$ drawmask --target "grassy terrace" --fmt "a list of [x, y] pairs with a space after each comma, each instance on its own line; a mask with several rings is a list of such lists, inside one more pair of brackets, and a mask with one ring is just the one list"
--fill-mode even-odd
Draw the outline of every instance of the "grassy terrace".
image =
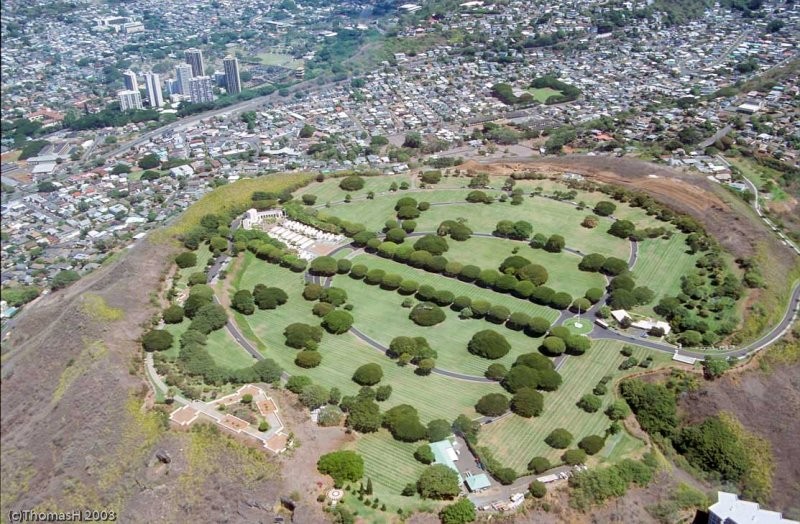
[[547, 285], [559, 291], [564, 291], [574, 296], [582, 296], [589, 287], [604, 287], [606, 283], [604, 278], [599, 274], [580, 271], [577, 266], [581, 259], [579, 256], [565, 252], [559, 253], [552, 253], [539, 249], [535, 249], [522, 242], [499, 238], [473, 237], [468, 240], [461, 242], [449, 240], [450, 249], [445, 255], [448, 259], [457, 260], [465, 264], [475, 264], [482, 268], [498, 268], [505, 258], [512, 255], [512, 250], [518, 248], [517, 255], [527, 258], [532, 262], [543, 265], [547, 269], [549, 276]]
[[550, 97], [556, 95], [560, 95], [563, 93], [561, 91], [550, 88], [533, 88], [528, 90], [528, 91], [533, 97], [537, 102], [544, 103]]
[[[605, 233], [603, 224], [595, 230], [586, 229], [580, 225], [584, 217], [590, 214], [591, 210], [580, 210], [568, 204], [541, 197], [526, 197], [522, 205], [513, 206], [509, 203], [471, 204], [466, 202], [465, 198], [469, 191], [464, 189], [446, 190], [439, 189], [400, 192], [379, 196], [374, 200], [333, 206], [322, 211], [348, 220], [364, 223], [371, 230], [380, 230], [387, 219], [395, 218], [394, 205], [397, 200], [406, 195], [433, 203], [453, 203], [448, 205], [434, 205], [417, 219], [418, 231], [434, 231], [442, 221], [463, 218], [473, 231], [491, 234], [499, 220], [528, 220], [534, 225], [534, 232], [547, 235], [560, 234], [565, 237], [567, 246], [587, 253], [596, 252], [627, 259], [630, 252], [629, 242]], [[488, 191], [498, 196], [498, 191]]]
[[[433, 327], [419, 327], [408, 318], [409, 309], [402, 308], [401, 304], [405, 297], [393, 291], [388, 291], [345, 277], [337, 277], [333, 284], [346, 290], [350, 300], [356, 307], [353, 312], [356, 320], [354, 326], [387, 347], [394, 337], [405, 335], [425, 336], [432, 348], [438, 351], [437, 367], [451, 371], [482, 376], [489, 364], [499, 362], [509, 367], [519, 354], [536, 351], [540, 343], [540, 339], [531, 338], [522, 333], [478, 319], [460, 320], [457, 313], [446, 307], [447, 320]], [[492, 361], [472, 355], [467, 351], [467, 344], [474, 333], [486, 329], [493, 329], [505, 336], [513, 348], [508, 355], [496, 361]]]
[[[404, 402], [417, 408], [424, 423], [447, 414], [447, 418], [455, 418], [460, 412], [475, 416], [473, 406], [480, 397], [490, 392], [498, 392], [501, 388], [495, 384], [479, 384], [460, 381], [437, 376], [420, 377], [414, 374], [412, 367], [399, 367], [392, 361], [349, 333], [336, 336], [325, 333], [319, 350], [323, 357], [322, 365], [313, 369], [301, 369], [293, 363], [297, 350], [284, 345], [283, 329], [291, 323], [302, 322], [317, 326], [321, 320], [311, 313], [312, 303], [303, 299], [301, 293], [304, 286], [301, 275], [257, 259], [252, 254], [246, 253], [239, 288], [252, 289], [258, 282], [267, 285], [278, 285], [286, 291], [290, 301], [274, 310], [259, 310], [251, 316], [240, 316], [247, 324], [242, 326], [244, 333], [249, 327], [264, 347], [264, 355], [277, 361], [289, 373], [295, 375], [308, 375], [314, 382], [327, 387], [339, 387], [345, 395], [357, 393], [359, 388], [351, 379], [353, 372], [364, 363], [378, 363], [383, 368], [384, 377], [381, 383], [393, 385], [392, 397], [382, 404], [382, 410]], [[368, 303], [352, 301], [357, 305], [353, 312], [357, 322], [371, 308]], [[382, 322], [387, 325], [392, 320], [384, 318]]]
[[[312, 194], [316, 196], [318, 205], [328, 202], [339, 202], [343, 200], [348, 193], [339, 187], [342, 177], [328, 178], [320, 183], [315, 183], [300, 190], [294, 193], [296, 197], [305, 194]], [[408, 175], [394, 175], [390, 176], [367, 176], [363, 177], [365, 183], [364, 188], [358, 191], [350, 192], [353, 199], [364, 198], [371, 191], [379, 193], [388, 191], [393, 182], [399, 185], [403, 182], [411, 183], [411, 177]], [[398, 191], [397, 194], [405, 193], [403, 191]]]
[[637, 284], [649, 287], [654, 291], [656, 298], [653, 302], [654, 305], [665, 295], [674, 296], [680, 292], [680, 277], [686, 274], [693, 269], [698, 256], [689, 254], [688, 247], [685, 242], [687, 235], [680, 233], [675, 233], [669, 240], [652, 239], [639, 243], [639, 256], [633, 271]]
[[[611, 422], [602, 412], [613, 399], [610, 393], [604, 396], [604, 406], [599, 412], [589, 414], [577, 407], [576, 402], [585, 394], [589, 393], [604, 375], [611, 375], [616, 379], [626, 373], [617, 369], [625, 357], [620, 355], [621, 343], [614, 341], [594, 341], [591, 350], [581, 357], [568, 357], [559, 371], [564, 378], [564, 383], [558, 391], [545, 394], [544, 413], [539, 417], [528, 419], [516, 416], [510, 416], [482, 428], [479, 437], [479, 443], [494, 450], [496, 459], [522, 473], [532, 457], [541, 455], [547, 457], [553, 462], [559, 461], [563, 450], [552, 449], [543, 440], [555, 428], [565, 428], [574, 435], [573, 448], [582, 437], [594, 434], [602, 435]], [[622, 445], [621, 450], [633, 451], [636, 447], [635, 443], [625, 442], [623, 437], [618, 440], [610, 438], [601, 454], [618, 455], [616, 445]], [[633, 355], [640, 359], [652, 354], [656, 364], [668, 361], [668, 355], [637, 347]]]
[[[423, 501], [417, 496], [405, 497], [400, 494], [407, 483], [415, 483], [426, 466], [414, 459], [413, 454], [420, 443], [406, 443], [394, 440], [387, 430], [383, 429], [376, 433], [362, 435], [352, 444], [352, 448], [364, 458], [366, 476], [373, 480], [374, 495], [378, 497], [382, 503], [386, 503], [388, 512], [392, 513], [399, 507], [408, 507], [410, 502], [419, 503]], [[359, 515], [366, 518], [366, 514], [359, 510]], [[358, 502], [354, 496], [353, 502]]]

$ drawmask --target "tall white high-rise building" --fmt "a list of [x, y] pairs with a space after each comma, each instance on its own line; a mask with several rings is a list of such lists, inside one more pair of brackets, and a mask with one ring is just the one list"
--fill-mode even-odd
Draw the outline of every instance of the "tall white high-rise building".
[[193, 76], [197, 77], [200, 76], [205, 76], [204, 65], [202, 51], [198, 49], [194, 48], [189, 49], [185, 50], [185, 62], [190, 65], [191, 65], [192, 69]]
[[228, 56], [223, 59], [223, 63], [226, 80], [226, 89], [228, 94], [237, 94], [241, 92], [241, 83], [238, 59], [234, 56]]
[[190, 95], [189, 90], [190, 82], [193, 77], [192, 71], [192, 67], [187, 64], [181, 64], [177, 65], [175, 69], [178, 86], [178, 92], [183, 95]]
[[143, 109], [141, 97], [139, 91], [129, 90], [118, 91], [118, 96], [120, 104], [120, 109], [123, 111], [139, 109]]
[[123, 79], [126, 90], [134, 91], [138, 91], [138, 84], [136, 74], [129, 70], [123, 73]]
[[213, 102], [214, 98], [213, 91], [213, 80], [207, 76], [199, 76], [190, 80], [189, 85], [189, 95], [192, 103], [196, 103]]
[[160, 76], [154, 73], [145, 73], [144, 78], [147, 95], [150, 107], [156, 108], [161, 107], [164, 103], [161, 87]]

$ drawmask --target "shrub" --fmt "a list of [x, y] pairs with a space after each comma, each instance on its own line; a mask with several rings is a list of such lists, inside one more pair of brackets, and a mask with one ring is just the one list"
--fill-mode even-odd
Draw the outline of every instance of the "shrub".
[[417, 410], [408, 404], [401, 404], [390, 409], [384, 414], [382, 423], [392, 434], [395, 439], [406, 442], [413, 442], [421, 440], [425, 438], [427, 434], [427, 429], [419, 420]]
[[482, 415], [495, 417], [504, 414], [509, 409], [509, 401], [506, 396], [498, 393], [492, 393], [486, 395], [479, 399], [475, 406], [476, 411]]
[[460, 311], [471, 306], [471, 299], [466, 296], [458, 296], [454, 298], [451, 308], [456, 311]]
[[311, 301], [318, 300], [321, 296], [324, 289], [321, 285], [314, 283], [307, 283], [305, 286], [302, 294], [305, 299]]
[[313, 314], [319, 317], [323, 317], [335, 309], [334, 305], [324, 302], [319, 302], [314, 305], [312, 309]]
[[550, 446], [557, 449], [565, 449], [569, 446], [573, 439], [572, 434], [565, 429], [559, 428], [554, 430], [545, 438], [545, 442]]
[[509, 485], [513, 483], [518, 477], [516, 471], [511, 468], [505, 467], [501, 467], [490, 472], [502, 485]]
[[380, 284], [385, 276], [385, 271], [380, 269], [373, 269], [368, 271], [365, 278], [365, 283], [373, 285]]
[[162, 317], [165, 323], [170, 324], [178, 324], [182, 322], [184, 317], [184, 309], [177, 305], [171, 305], [162, 312]]
[[609, 216], [613, 214], [616, 209], [616, 205], [612, 202], [608, 201], [599, 201], [595, 206], [593, 211], [596, 215], [603, 216]]
[[433, 296], [433, 300], [437, 305], [441, 306], [445, 306], [449, 305], [453, 302], [455, 298], [453, 293], [449, 291], [445, 290], [441, 290], [436, 292]]
[[149, 352], [167, 350], [173, 345], [173, 336], [169, 331], [163, 330], [151, 330], [142, 337], [142, 345], [145, 350]]
[[605, 440], [601, 437], [597, 435], [590, 435], [585, 437], [578, 443], [578, 447], [584, 451], [589, 455], [593, 455], [599, 452], [603, 448], [605, 444]]
[[558, 309], [565, 309], [569, 307], [573, 300], [571, 296], [567, 293], [563, 292], [555, 292], [551, 297], [549, 302], [552, 307]]
[[328, 405], [321, 410], [318, 417], [318, 425], [325, 427], [338, 426], [341, 422], [343, 413], [336, 405]]
[[304, 387], [301, 391], [299, 398], [301, 404], [311, 410], [316, 409], [326, 404], [329, 397], [329, 391], [321, 385], [311, 384]]
[[586, 394], [577, 402], [577, 406], [585, 411], [589, 413], [593, 413], [598, 411], [602, 406], [602, 399], [592, 394]]
[[346, 311], [334, 310], [329, 313], [324, 317], [322, 325], [327, 331], [333, 334], [341, 334], [347, 332], [352, 325], [354, 320], [352, 315]]
[[286, 345], [293, 348], [302, 349], [315, 345], [321, 341], [322, 337], [322, 330], [317, 326], [313, 326], [302, 323], [294, 323], [287, 326], [283, 333]]
[[531, 495], [535, 498], [542, 498], [546, 495], [547, 491], [547, 487], [544, 483], [537, 480], [535, 480], [530, 483], [529, 487], [529, 491]]
[[581, 449], [571, 449], [563, 453], [561, 459], [568, 465], [576, 465], [581, 464], [585, 462], [587, 457], [587, 453]]
[[545, 391], [556, 391], [562, 382], [562, 377], [555, 370], [549, 369], [547, 370], [539, 370], [538, 388]]
[[365, 265], [361, 264], [356, 264], [352, 266], [350, 272], [350, 276], [356, 280], [363, 279], [368, 271], [368, 269]]
[[388, 400], [391, 395], [392, 391], [392, 385], [383, 385], [376, 388], [375, 400], [381, 402]]
[[520, 280], [530, 281], [537, 286], [540, 286], [546, 283], [549, 277], [547, 270], [542, 266], [538, 264], [527, 264], [519, 269], [516, 273], [516, 277]]
[[542, 394], [530, 387], [526, 387], [518, 390], [511, 401], [511, 410], [518, 415], [527, 418], [538, 416], [542, 413], [544, 400]]
[[440, 255], [448, 250], [449, 248], [447, 241], [443, 238], [433, 234], [428, 234], [418, 239], [414, 244], [414, 249], [426, 251], [433, 255]]
[[429, 464], [434, 463], [435, 457], [429, 445], [425, 444], [417, 448], [414, 454], [415, 459], [425, 464]]
[[402, 280], [400, 284], [399, 289], [400, 294], [405, 295], [410, 295], [416, 293], [419, 288], [418, 282], [411, 280]]
[[541, 371], [549, 371], [554, 370], [554, 365], [552, 360], [539, 353], [526, 353], [518, 356], [514, 363], [514, 366], [526, 366], [533, 369]]
[[427, 376], [432, 372], [435, 367], [435, 361], [430, 358], [424, 358], [426, 359], [419, 360], [417, 364], [417, 368], [415, 370], [415, 374], [422, 376]]
[[363, 178], [355, 175], [351, 175], [346, 177], [341, 180], [339, 186], [342, 190], [349, 191], [355, 191], [359, 190], [363, 188], [365, 183]]
[[408, 317], [418, 325], [423, 326], [432, 326], [440, 323], [444, 321], [446, 317], [443, 310], [431, 302], [422, 302], [413, 307]]
[[528, 470], [536, 474], [540, 474], [546, 471], [551, 468], [551, 464], [549, 460], [545, 457], [537, 456], [530, 461], [528, 465]]
[[496, 306], [491, 307], [487, 313], [486, 318], [491, 322], [499, 324], [504, 323], [508, 318], [510, 314], [509, 309], [504, 306]]
[[571, 335], [565, 339], [566, 351], [573, 355], [582, 355], [590, 348], [591, 344], [591, 340], [587, 337], [580, 335]]
[[460, 273], [460, 279], [466, 281], [474, 281], [479, 277], [481, 270], [478, 266], [472, 265], [465, 265], [462, 269]]
[[295, 359], [295, 364], [303, 368], [312, 368], [316, 367], [321, 363], [322, 357], [318, 351], [304, 350], [298, 353]]
[[594, 304], [598, 302], [604, 295], [604, 291], [600, 288], [589, 288], [585, 294], [585, 298]]
[[533, 317], [528, 324], [526, 328], [526, 333], [531, 336], [536, 337], [542, 336], [549, 331], [551, 324], [547, 319], [540, 317]]
[[458, 495], [460, 490], [458, 474], [448, 466], [441, 464], [435, 464], [425, 469], [417, 482], [417, 488], [420, 494], [423, 498], [442, 499], [449, 499]]
[[440, 511], [439, 516], [442, 524], [464, 524], [472, 522], [476, 519], [475, 505], [468, 498], [461, 498], [456, 502], [445, 507]]
[[374, 401], [366, 399], [359, 399], [352, 403], [348, 409], [347, 426], [357, 431], [364, 433], [376, 432], [380, 428], [381, 420], [380, 408]]
[[536, 388], [539, 383], [539, 371], [525, 366], [513, 366], [507, 373], [502, 381], [503, 387], [511, 393], [515, 393], [521, 389], [527, 387]]
[[196, 266], [197, 262], [197, 257], [195, 253], [191, 252], [185, 252], [176, 256], [175, 261], [179, 268], [183, 269]]
[[621, 383], [620, 390], [622, 395], [636, 415], [637, 419], [644, 430], [651, 434], [661, 434], [667, 437], [673, 433], [677, 425], [676, 402], [674, 393], [662, 385], [646, 383], [639, 380], [627, 380]]
[[254, 313], [255, 309], [255, 304], [253, 295], [249, 290], [243, 289], [236, 292], [232, 298], [231, 303], [231, 307], [235, 310], [245, 315], [250, 315]]
[[356, 370], [352, 378], [357, 384], [364, 386], [371, 386], [379, 383], [383, 376], [382, 368], [377, 363], [370, 363], [361, 366]]
[[427, 428], [429, 442], [437, 442], [448, 438], [452, 432], [451, 425], [446, 420], [440, 419], [435, 419], [428, 423]]
[[566, 348], [565, 342], [561, 338], [550, 336], [545, 338], [543, 342], [542, 347], [546, 353], [550, 355], [557, 356], [563, 354]]
[[337, 260], [329, 256], [321, 256], [314, 259], [310, 264], [309, 268], [311, 273], [316, 275], [331, 276], [335, 275], [338, 269]]
[[503, 379], [508, 371], [506, 367], [501, 364], [490, 364], [485, 373], [486, 378], [493, 380], [499, 381]]
[[475, 333], [468, 344], [468, 349], [470, 353], [489, 359], [497, 359], [506, 355], [509, 351], [511, 347], [507, 340], [500, 334], [492, 330], [483, 330]]
[[288, 300], [288, 295], [281, 288], [275, 287], [267, 287], [261, 284], [255, 286], [253, 293], [253, 297], [257, 306], [261, 309], [274, 309], [280, 305], [285, 304]]
[[347, 300], [347, 294], [345, 290], [340, 288], [334, 287], [329, 287], [331, 288], [324, 289], [319, 299], [323, 302], [328, 303], [336, 307], [343, 305]]
[[286, 387], [288, 390], [294, 393], [299, 394], [302, 392], [303, 388], [311, 384], [312, 382], [310, 378], [306, 376], [298, 375], [293, 375], [287, 380]]
[[330, 475], [336, 483], [341, 484], [348, 481], [355, 482], [363, 477], [364, 465], [362, 457], [355, 452], [351, 451], [337, 451], [321, 456], [317, 463], [317, 468], [320, 473]]

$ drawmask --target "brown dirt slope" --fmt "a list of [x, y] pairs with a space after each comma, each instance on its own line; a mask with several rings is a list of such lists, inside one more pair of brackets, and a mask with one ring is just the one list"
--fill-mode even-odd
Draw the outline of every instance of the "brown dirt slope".
[[792, 364], [773, 366], [769, 374], [755, 368], [739, 374], [729, 374], [693, 393], [684, 396], [679, 403], [680, 409], [688, 422], [695, 423], [723, 411], [733, 413], [748, 431], [771, 442], [775, 465], [772, 494], [769, 508], [783, 512], [796, 518], [800, 515], [800, 441], [797, 437], [800, 431], [800, 361]]
[[[157, 289], [171, 252], [162, 245], [155, 246], [144, 242], [129, 251], [118, 261], [79, 281], [68, 289], [45, 297], [37, 307], [20, 315], [8, 339], [3, 343], [0, 423], [2, 515], [13, 509], [69, 510], [85, 507], [118, 511], [122, 522], [272, 521], [273, 507], [282, 486], [272, 459], [262, 453], [255, 456], [225, 438], [197, 433], [166, 433], [161, 415], [141, 409], [146, 385], [141, 377], [140, 348], [136, 340], [155, 309], [149, 303], [149, 291]], [[113, 320], [96, 307], [99, 295], [109, 307], [122, 309], [123, 319]], [[160, 448], [172, 455], [172, 464], [163, 465], [153, 459]], [[94, 309], [87, 309], [87, 294], [94, 295]]]

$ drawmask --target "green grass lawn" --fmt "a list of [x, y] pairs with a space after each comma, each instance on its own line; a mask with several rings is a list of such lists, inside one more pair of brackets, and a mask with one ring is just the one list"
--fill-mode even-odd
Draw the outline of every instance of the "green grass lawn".
[[258, 59], [265, 65], [272, 66], [279, 66], [294, 69], [298, 69], [302, 67], [305, 61], [301, 60], [295, 60], [293, 56], [288, 54], [284, 54], [264, 52], [257, 55]]
[[[347, 277], [337, 277], [333, 284], [346, 290], [350, 301], [354, 304], [355, 327], [387, 347], [394, 337], [411, 335], [425, 337], [432, 348], [438, 352], [437, 367], [450, 371], [482, 376], [491, 363], [501, 363], [509, 367], [519, 354], [536, 351], [542, 339], [529, 337], [521, 332], [514, 331], [481, 319], [460, 320], [457, 313], [448, 308], [444, 308], [447, 319], [436, 326], [426, 327], [418, 326], [408, 318], [410, 309], [400, 307], [405, 297], [393, 291], [384, 290]], [[513, 348], [505, 357], [492, 361], [470, 354], [466, 348], [471, 337], [477, 332], [486, 329], [492, 329], [503, 335]]]
[[[367, 478], [371, 478], [373, 483], [373, 494], [370, 499], [379, 498], [381, 503], [387, 504], [387, 512], [385, 516], [395, 515], [399, 507], [406, 509], [425, 503], [418, 495], [411, 497], [405, 497], [400, 494], [407, 483], [415, 483], [426, 466], [415, 459], [412, 454], [421, 443], [406, 443], [395, 440], [387, 430], [383, 429], [376, 433], [362, 435], [350, 446], [363, 457], [365, 469], [365, 483]], [[381, 517], [382, 512], [370, 508], [376, 517]], [[352, 506], [356, 508], [359, 503], [353, 496]], [[358, 516], [367, 517], [361, 508]], [[368, 522], [377, 522], [371, 518]]]
[[532, 88], [527, 90], [533, 97], [537, 102], [544, 103], [550, 97], [555, 95], [559, 95], [563, 94], [560, 90], [556, 90], [551, 88]]
[[[482, 428], [479, 437], [479, 443], [493, 449], [496, 459], [520, 472], [525, 471], [528, 462], [535, 456], [544, 456], [557, 463], [563, 451], [551, 448], [543, 440], [555, 428], [564, 428], [571, 432], [574, 438], [572, 448], [584, 437], [593, 434], [602, 435], [611, 422], [602, 412], [612, 401], [611, 393], [605, 395], [603, 408], [598, 412], [590, 414], [577, 407], [576, 402], [585, 394], [589, 393], [605, 374], [617, 378], [625, 374], [617, 368], [624, 358], [619, 352], [623, 344], [615, 341], [594, 341], [591, 349], [585, 355], [578, 357], [568, 357], [558, 372], [564, 377], [564, 383], [558, 391], [545, 394], [544, 412], [541, 416], [529, 419], [513, 415]], [[669, 360], [668, 355], [637, 347], [633, 355], [640, 359], [651, 354], [656, 364]]]
[[650, 306], [649, 310], [664, 296], [674, 296], [680, 292], [680, 278], [690, 272], [694, 267], [698, 256], [687, 253], [688, 247], [685, 242], [687, 235], [680, 233], [676, 233], [669, 239], [648, 239], [639, 243], [639, 256], [633, 270], [637, 285], [649, 287], [655, 294], [656, 298]]
[[178, 284], [177, 286], [179, 290], [186, 288], [188, 278], [192, 273], [199, 272], [206, 272], [206, 264], [211, 257], [211, 253], [208, 245], [204, 243], [199, 246], [195, 253], [197, 257], [197, 262], [195, 266], [182, 269], [178, 268], [177, 271], [176, 276]]
[[582, 296], [588, 288], [595, 287], [603, 288], [607, 284], [601, 274], [580, 271], [578, 267], [581, 257], [567, 252], [557, 253], [552, 253], [539, 249], [535, 249], [523, 242], [499, 238], [473, 237], [468, 240], [461, 242], [448, 239], [450, 249], [444, 256], [451, 260], [456, 260], [466, 264], [473, 264], [483, 268], [493, 268], [497, 269], [505, 258], [513, 255], [512, 250], [518, 249], [517, 255], [524, 257], [534, 263], [543, 265], [547, 270], [549, 275], [546, 285], [560, 291], [570, 293], [573, 297]]
[[[420, 377], [414, 374], [411, 366], [400, 367], [387, 357], [350, 334], [336, 335], [324, 334], [319, 350], [323, 356], [322, 365], [313, 369], [301, 369], [293, 363], [297, 350], [284, 345], [283, 331], [287, 325], [298, 321], [318, 326], [320, 319], [311, 313], [312, 303], [301, 298], [303, 283], [299, 274], [254, 258], [252, 254], [246, 253], [252, 260], [246, 266], [240, 282], [240, 287], [251, 289], [257, 283], [280, 286], [289, 296], [289, 301], [275, 310], [259, 310], [251, 316], [241, 316], [264, 347], [264, 355], [277, 361], [291, 375], [308, 375], [314, 382], [327, 387], [339, 387], [345, 396], [357, 393], [359, 386], [351, 380], [353, 374], [360, 365], [374, 362], [382, 367], [384, 374], [381, 384], [390, 384], [394, 388], [391, 398], [382, 404], [382, 410], [403, 403], [415, 406], [424, 422], [444, 416], [454, 418], [461, 413], [475, 416], [473, 406], [480, 397], [488, 393], [500, 391], [500, 387], [492, 383], [483, 384], [460, 381], [435, 375]], [[357, 303], [353, 313], [356, 320], [371, 307], [365, 303]]]
[[[365, 198], [370, 191], [377, 193], [387, 192], [393, 182], [399, 185], [403, 182], [411, 182], [410, 175], [381, 175], [377, 176], [367, 176], [363, 177], [365, 184], [361, 190], [350, 192], [342, 190], [339, 186], [342, 177], [328, 178], [322, 182], [315, 182], [297, 191], [294, 196], [299, 196], [305, 194], [312, 194], [317, 196], [316, 204], [320, 205], [330, 202], [341, 202], [347, 194], [350, 194], [354, 200]], [[407, 191], [397, 191], [391, 195], [401, 195], [396, 197], [391, 201], [393, 202]]]
[[244, 350], [232, 337], [226, 328], [214, 331], [208, 335], [206, 348], [217, 365], [231, 369], [236, 369], [251, 366], [255, 363], [255, 359]]
[[165, 324], [164, 329], [173, 335], [173, 345], [167, 350], [160, 353], [171, 360], [177, 359], [180, 348], [180, 335], [186, 331], [191, 321], [190, 319], [184, 317], [183, 321], [179, 324]]
[[[532, 223], [534, 232], [546, 235], [559, 234], [565, 237], [567, 246], [587, 253], [596, 252], [627, 259], [630, 252], [629, 242], [606, 233], [611, 221], [603, 221], [598, 228], [591, 230], [580, 225], [584, 217], [589, 214], [590, 210], [579, 210], [569, 204], [540, 197], [526, 197], [522, 205], [516, 206], [498, 202], [489, 205], [468, 203], [464, 200], [468, 191], [460, 189], [451, 190], [440, 189], [411, 191], [385, 196], [377, 196], [374, 200], [356, 201], [346, 204], [333, 206], [323, 212], [349, 220], [364, 223], [369, 230], [380, 230], [386, 220], [395, 218], [394, 205], [400, 196], [409, 195], [420, 201], [435, 203], [449, 202], [453, 204], [433, 206], [416, 219], [418, 231], [435, 231], [442, 221], [463, 218], [474, 232], [491, 233], [499, 220], [526, 220]], [[487, 191], [496, 195], [497, 191]]]

